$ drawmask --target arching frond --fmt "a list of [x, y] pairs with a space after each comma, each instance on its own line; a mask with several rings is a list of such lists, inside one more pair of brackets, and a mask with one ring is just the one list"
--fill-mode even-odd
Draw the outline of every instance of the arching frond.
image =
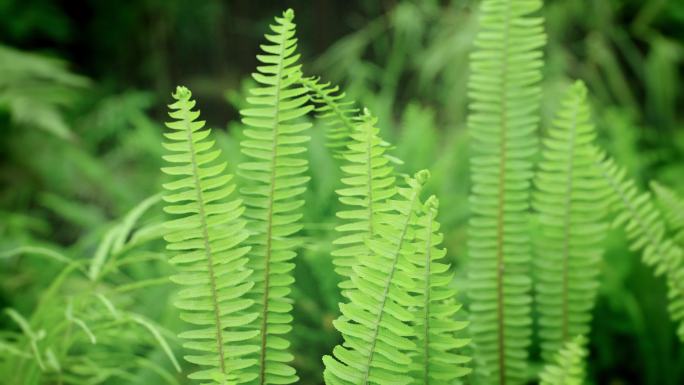
[[479, 367], [479, 373], [488, 375], [487, 384], [519, 384], [526, 378], [527, 352], [531, 336], [531, 282], [529, 274], [530, 248], [528, 228], [529, 195], [532, 176], [532, 157], [537, 151], [538, 142], [535, 134], [539, 119], [541, 69], [543, 61], [541, 48], [546, 41], [541, 18], [531, 15], [541, 8], [542, 2], [538, 0], [484, 0], [481, 5], [480, 28], [475, 43], [476, 49], [471, 56], [471, 73], [468, 86], [471, 101], [468, 125], [472, 139], [471, 179], [473, 184], [471, 196], [472, 217], [469, 224], [469, 295], [471, 299], [471, 329], [476, 353], [484, 364]]
[[301, 67], [297, 62], [294, 14], [293, 10], [288, 10], [270, 27], [274, 34], [265, 34], [268, 43], [260, 46], [264, 53], [256, 57], [262, 64], [253, 75], [260, 87], [249, 90], [252, 96], [246, 99], [250, 107], [241, 111], [243, 123], [248, 127], [244, 132], [246, 139], [241, 142], [241, 151], [251, 159], [239, 165], [239, 174], [246, 182], [242, 191], [247, 209], [245, 215], [249, 220], [251, 251], [249, 255], [255, 286], [250, 294], [255, 301], [258, 314], [259, 350], [257, 360], [256, 384], [287, 384], [296, 382], [298, 378], [289, 363], [294, 357], [287, 351], [291, 343], [284, 337], [291, 329], [291, 317], [292, 304], [289, 297], [294, 279], [292, 274], [298, 241], [294, 236], [302, 227], [300, 209], [304, 203], [300, 198], [310, 177], [304, 175], [308, 167], [308, 161], [300, 155], [306, 151], [305, 143], [311, 138], [303, 132], [310, 127], [310, 123], [301, 121], [301, 117], [312, 110], [306, 88], [300, 84]]
[[640, 191], [633, 180], [627, 177], [626, 172], [615, 164], [614, 160], [600, 151], [596, 150], [593, 157], [595, 166], [600, 172], [611, 192], [611, 208], [617, 215], [614, 225], [624, 227], [631, 244], [631, 250], [641, 250], [643, 262], [654, 268], [656, 275], [665, 275], [668, 284], [669, 308], [672, 319], [679, 324], [678, 333], [680, 340], [684, 341], [684, 255], [681, 247], [667, 237], [665, 224], [659, 212], [654, 204], [650, 193]]
[[539, 170], [535, 177], [536, 188], [532, 205], [539, 214], [540, 230], [536, 245], [535, 272], [537, 310], [540, 315], [539, 324], [542, 353], [548, 362], [564, 342], [577, 335], [587, 335], [598, 286], [599, 265], [603, 250], [601, 243], [608, 226], [603, 221], [606, 211], [608, 189], [602, 183], [601, 176], [596, 172], [591, 155], [591, 143], [596, 136], [587, 101], [587, 90], [583, 83], [578, 81], [568, 91], [563, 99], [553, 126], [543, 140], [542, 159], [539, 163]]
[[309, 77], [301, 79], [302, 84], [309, 90], [312, 96], [312, 102], [316, 104], [317, 117], [322, 120], [327, 127], [327, 145], [339, 155], [347, 149], [347, 145], [351, 136], [355, 130], [355, 124], [354, 119], [360, 111], [355, 107], [355, 103], [347, 98], [344, 92], [340, 91], [339, 86], [332, 85], [331, 83], [323, 83], [317, 78]]
[[376, 119], [370, 115], [368, 111], [364, 111], [364, 115], [356, 119], [354, 130], [347, 143], [347, 150], [341, 155], [345, 162], [341, 167], [345, 175], [342, 180], [345, 187], [337, 190], [340, 201], [347, 209], [339, 211], [336, 215], [345, 222], [335, 228], [340, 235], [334, 242], [337, 247], [332, 254], [337, 273], [342, 277], [341, 288], [345, 290], [355, 287], [351, 279], [353, 274], [352, 269], [358, 262], [359, 258], [369, 254], [366, 240], [372, 238], [376, 232], [375, 218], [379, 213], [388, 209], [386, 201], [396, 195], [395, 179], [392, 166], [385, 154], [385, 148], [381, 146], [382, 139], [378, 136], [379, 130], [376, 126]]
[[347, 292], [348, 302], [339, 305], [342, 314], [333, 324], [342, 334], [345, 343], [334, 347], [333, 356], [323, 356], [325, 366], [324, 377], [327, 385], [352, 384], [356, 385], [379, 384], [410, 384], [411, 354], [416, 348], [413, 338], [415, 331], [411, 324], [414, 320], [414, 314], [409, 308], [420, 304], [408, 292], [415, 290], [416, 284], [413, 277], [418, 267], [411, 262], [418, 246], [413, 242], [419, 206], [419, 193], [427, 178], [427, 171], [417, 173], [416, 179], [409, 179], [409, 188], [400, 188], [398, 196], [388, 202], [395, 211], [382, 213], [376, 220], [377, 226], [375, 235], [367, 241], [370, 253], [359, 258], [354, 266], [352, 280], [355, 286]]
[[442, 261], [447, 251], [439, 247], [444, 236], [438, 231], [440, 226], [436, 219], [438, 208], [438, 199], [434, 196], [430, 196], [422, 208], [422, 213], [417, 222], [416, 240], [417, 252], [414, 257], [414, 264], [418, 267], [416, 279], [416, 300], [420, 303], [415, 320], [417, 350], [413, 357], [412, 378], [415, 385], [428, 385], [451, 384], [456, 379], [470, 373], [470, 369], [464, 366], [471, 359], [459, 353], [459, 349], [464, 348], [470, 340], [462, 336], [468, 323], [453, 319], [462, 306], [456, 300], [456, 290], [450, 286], [454, 275], [449, 272], [449, 266]]
[[547, 364], [540, 375], [540, 385], [583, 385], [585, 378], [585, 359], [587, 355], [585, 347], [586, 343], [586, 338], [579, 336], [566, 342], [556, 353], [552, 363]]
[[195, 327], [179, 335], [187, 341], [183, 346], [197, 352], [185, 358], [203, 369], [189, 376], [210, 383], [219, 379], [223, 380], [232, 379], [243, 383], [251, 378], [245, 370], [256, 365], [256, 361], [245, 357], [259, 348], [250, 341], [257, 333], [240, 328], [256, 320], [256, 314], [248, 311], [255, 301], [245, 297], [255, 284], [251, 281], [252, 271], [246, 267], [248, 248], [243, 243], [248, 236], [241, 216], [244, 210], [240, 199], [229, 199], [235, 188], [231, 181], [232, 175], [223, 174], [227, 163], [218, 161], [221, 151], [214, 148], [214, 141], [209, 139], [210, 130], [202, 130], [205, 121], [198, 121], [199, 111], [193, 109], [196, 103], [191, 98], [191, 93], [186, 87], [178, 87], [173, 96], [176, 101], [171, 106], [170, 116], [176, 120], [165, 124], [173, 131], [164, 135], [169, 141], [163, 144], [169, 153], [163, 157], [169, 165], [161, 170], [174, 178], [164, 186], [168, 193], [162, 198], [167, 202], [165, 211], [177, 218], [167, 222], [166, 247], [175, 254], [171, 260], [180, 270], [171, 280], [183, 286], [175, 305], [181, 309], [181, 318]]

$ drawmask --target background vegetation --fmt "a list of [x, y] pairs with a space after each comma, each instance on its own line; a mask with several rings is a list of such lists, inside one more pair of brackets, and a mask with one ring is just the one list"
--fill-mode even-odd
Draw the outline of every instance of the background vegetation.
[[[281, 1], [211, 1], [149, 0], [133, 2], [96, 1], [2, 0], [0, 4], [0, 129], [0, 308], [16, 309], [0, 316], [0, 336], [11, 341], [20, 331], [56, 348], [43, 366], [72, 365], [83, 379], [100, 374], [92, 383], [186, 383], [184, 375], [176, 373], [169, 352], [181, 353], [175, 336], [181, 325], [167, 299], [174, 293], [158, 227], [163, 215], [156, 195], [162, 182], [160, 137], [170, 92], [180, 83], [192, 87], [203, 113], [235, 167], [241, 130], [236, 117], [267, 23], [286, 6]], [[405, 172], [429, 167], [434, 175], [426, 189], [439, 196], [448, 257], [458, 269], [465, 261], [465, 231], [469, 185], [465, 126], [467, 61], [476, 26], [476, 1], [345, 1], [286, 2], [297, 11], [299, 44], [306, 70], [344, 85], [349, 95], [369, 107], [378, 117], [383, 136], [396, 145], [395, 153], [406, 162]], [[684, 94], [680, 89], [684, 58], [684, 3], [674, 0], [547, 1], [545, 9], [549, 37], [542, 112], [547, 125], [570, 78], [586, 80], [603, 146], [643, 184], [654, 179], [684, 194]], [[608, 237], [609, 248], [603, 260], [600, 294], [592, 326], [589, 372], [595, 384], [684, 384], [684, 354], [667, 314], [664, 282], [653, 275], [626, 246], [623, 233], [614, 230]], [[310, 154], [312, 182], [306, 194], [304, 246], [297, 261], [293, 342], [301, 384], [321, 384], [322, 357], [339, 341], [331, 322], [337, 316], [339, 296], [329, 254], [336, 200], [333, 192], [339, 178], [322, 138], [322, 127], [313, 127]], [[72, 315], [77, 312], [98, 338], [95, 350], [65, 363], [59, 357], [67, 350], [83, 353], [92, 340]], [[0, 343], [0, 378], [11, 378], [17, 369], [11, 346]], [[33, 325], [51, 325], [26, 332], [17, 318], [21, 314]], [[76, 261], [71, 274], [64, 274], [64, 256]], [[16, 384], [41, 383], [33, 373]], [[103, 309], [117, 315], [112, 322], [101, 315]], [[69, 323], [61, 325], [55, 319], [71, 315]], [[23, 246], [22, 253], [7, 253]]]

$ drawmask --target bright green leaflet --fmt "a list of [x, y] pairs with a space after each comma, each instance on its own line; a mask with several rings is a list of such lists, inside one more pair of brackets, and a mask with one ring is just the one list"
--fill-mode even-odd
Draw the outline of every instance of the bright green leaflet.
[[564, 343], [575, 336], [589, 334], [591, 315], [597, 293], [600, 261], [603, 253], [602, 242], [608, 225], [602, 220], [606, 213], [608, 191], [595, 169], [591, 155], [591, 142], [595, 139], [596, 133], [590, 116], [586, 87], [579, 80], [567, 92], [562, 101], [554, 123], [543, 139], [542, 157], [534, 182], [536, 189], [533, 195], [533, 207], [539, 214], [539, 235], [536, 243], [535, 270], [535, 297], [539, 320], [539, 333], [544, 360], [548, 362]]
[[300, 82], [301, 75], [295, 35], [294, 12], [288, 9], [271, 27], [273, 34], [265, 34], [268, 43], [261, 46], [263, 54], [256, 56], [261, 64], [252, 76], [260, 86], [251, 90], [247, 101], [250, 107], [241, 111], [246, 139], [241, 142], [241, 150], [250, 160], [239, 165], [239, 174], [245, 182], [242, 191], [247, 209], [245, 215], [249, 222], [251, 251], [249, 267], [254, 270], [255, 287], [249, 292], [259, 316], [256, 328], [259, 334], [255, 384], [287, 384], [297, 382], [298, 378], [290, 363], [294, 357], [287, 351], [291, 343], [284, 337], [292, 329], [292, 302], [289, 297], [293, 280], [295, 250], [300, 242], [294, 235], [302, 228], [300, 207], [305, 203], [299, 198], [305, 190], [309, 177], [305, 175], [309, 163], [302, 155], [310, 138], [303, 133], [312, 125], [298, 119], [312, 110], [306, 88]]
[[476, 348], [475, 352], [482, 363], [478, 368], [485, 384], [511, 385], [523, 383], [526, 378], [527, 350], [531, 342], [531, 312], [530, 245], [528, 227], [528, 216], [533, 165], [532, 158], [537, 151], [538, 142], [536, 134], [539, 115], [541, 69], [543, 65], [542, 50], [545, 40], [541, 17], [530, 16], [541, 8], [542, 2], [538, 0], [484, 0], [481, 5], [480, 25], [471, 59], [471, 73], [468, 86], [470, 102], [468, 125], [472, 141], [471, 175], [472, 189], [470, 200], [472, 216], [469, 225], [469, 296], [471, 300], [471, 332]]
[[240, 199], [228, 199], [235, 189], [231, 175], [225, 175], [226, 162], [217, 161], [222, 152], [214, 147], [214, 141], [209, 139], [210, 130], [202, 130], [205, 121], [197, 121], [200, 111], [194, 110], [195, 102], [191, 97], [191, 93], [186, 87], [179, 87], [173, 95], [176, 102], [170, 105], [170, 116], [175, 120], [166, 124], [173, 131], [164, 135], [169, 140], [163, 143], [169, 154], [163, 157], [170, 166], [162, 168], [163, 172], [173, 177], [173, 181], [163, 185], [168, 192], [163, 198], [166, 203], [165, 211], [175, 217], [166, 223], [167, 249], [175, 254], [171, 260], [180, 272], [171, 279], [183, 287], [175, 304], [181, 311], [181, 318], [195, 327], [179, 335], [186, 340], [183, 347], [197, 352], [184, 358], [188, 361], [199, 366], [201, 370], [191, 374], [190, 378], [204, 381], [209, 384], [232, 380], [242, 383], [249, 381], [253, 377], [247, 369], [255, 366], [256, 360], [245, 357], [259, 349], [251, 340], [256, 336], [256, 331], [243, 328], [256, 319], [257, 315], [249, 310], [255, 302], [245, 296], [255, 286], [251, 279], [252, 271], [246, 267], [248, 248], [243, 243], [246, 239], [245, 222], [241, 217], [244, 210]]

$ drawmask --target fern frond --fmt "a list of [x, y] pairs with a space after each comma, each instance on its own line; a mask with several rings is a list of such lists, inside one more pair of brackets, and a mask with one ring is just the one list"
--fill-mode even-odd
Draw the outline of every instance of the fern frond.
[[456, 302], [456, 290], [450, 287], [453, 276], [449, 271], [449, 266], [441, 261], [446, 254], [446, 250], [438, 247], [442, 243], [443, 236], [439, 231], [440, 226], [436, 219], [438, 208], [438, 199], [434, 196], [430, 196], [423, 207], [423, 215], [418, 219], [416, 236], [418, 247], [414, 262], [418, 269], [416, 298], [420, 305], [415, 320], [417, 349], [413, 359], [412, 375], [414, 384], [421, 385], [453, 383], [456, 378], [462, 377], [469, 373], [470, 369], [462, 365], [470, 361], [469, 357], [459, 354], [458, 350], [466, 346], [470, 340], [459, 336], [467, 326], [467, 321], [458, 321], [453, 318], [462, 306]]
[[352, 277], [354, 287], [347, 292], [348, 303], [339, 304], [342, 315], [334, 322], [336, 329], [342, 333], [344, 344], [334, 347], [333, 356], [323, 356], [325, 367], [324, 378], [327, 385], [410, 384], [411, 354], [417, 348], [412, 339], [415, 333], [411, 324], [415, 316], [409, 308], [420, 304], [408, 293], [415, 289], [416, 284], [413, 277], [417, 268], [411, 261], [417, 247], [414, 243], [416, 216], [419, 206], [419, 193], [428, 176], [427, 171], [417, 173], [416, 179], [409, 179], [409, 188], [399, 188], [397, 199], [390, 200], [389, 205], [396, 211], [383, 213], [376, 218], [377, 226], [375, 236], [367, 241], [370, 254], [359, 257], [353, 268], [354, 273]]
[[315, 110], [317, 114], [317, 118], [321, 119], [327, 127], [326, 138], [327, 136], [327, 146], [331, 148], [338, 156], [345, 151], [349, 142], [350, 135], [355, 131], [355, 118], [359, 112], [359, 109], [355, 107], [355, 102], [348, 99], [344, 92], [340, 91], [339, 86], [333, 85], [329, 82], [324, 84], [318, 78], [310, 77], [300, 79], [302, 84], [309, 90], [312, 96], [311, 101], [317, 105]]
[[598, 287], [599, 264], [603, 250], [601, 244], [607, 226], [602, 220], [606, 213], [608, 189], [602, 184], [601, 176], [595, 170], [591, 155], [591, 143], [596, 136], [587, 101], [587, 89], [579, 80], [568, 91], [563, 100], [553, 126], [543, 140], [542, 159], [539, 163], [539, 170], [535, 177], [536, 190], [533, 197], [533, 207], [539, 213], [540, 231], [537, 243], [535, 263], [536, 301], [539, 319], [542, 354], [546, 362], [569, 339], [577, 335], [588, 335], [592, 311]]
[[539, 119], [538, 114], [541, 90], [539, 85], [543, 60], [541, 48], [546, 41], [541, 17], [530, 16], [541, 8], [542, 2], [538, 0], [484, 0], [481, 5], [480, 28], [475, 42], [476, 50], [471, 56], [471, 74], [468, 86], [471, 103], [468, 124], [472, 140], [471, 180], [473, 184], [471, 196], [472, 217], [469, 226], [469, 295], [471, 299], [471, 331], [476, 352], [484, 364], [479, 372], [490, 376], [487, 384], [520, 384], [526, 377], [527, 349], [531, 342], [531, 281], [528, 273], [530, 260], [530, 246], [528, 230], [529, 195], [533, 163], [531, 158], [536, 153], [538, 142], [535, 135]]
[[582, 336], [578, 336], [573, 339], [568, 341], [559, 349], [554, 358], [554, 362], [546, 365], [540, 375], [540, 385], [583, 385], [585, 377], [585, 365], [584, 361], [587, 355], [585, 347], [586, 343], [586, 339]]
[[301, 67], [297, 62], [294, 14], [293, 10], [286, 10], [282, 17], [275, 17], [276, 24], [271, 26], [272, 34], [265, 34], [267, 44], [260, 46], [264, 53], [256, 57], [263, 64], [253, 76], [260, 87], [249, 90], [252, 96], [246, 99], [250, 107], [241, 111], [243, 123], [248, 127], [244, 132], [246, 139], [241, 142], [241, 151], [251, 159], [239, 165], [239, 175], [247, 182], [254, 182], [242, 189], [247, 209], [245, 215], [250, 221], [250, 242], [253, 247], [250, 253], [250, 268], [254, 270], [255, 287], [251, 292], [255, 301], [258, 314], [259, 347], [256, 384], [287, 384], [297, 382], [296, 372], [288, 363], [294, 358], [288, 351], [290, 343], [284, 336], [292, 329], [292, 302], [289, 296], [294, 279], [292, 272], [294, 265], [291, 260], [296, 256], [295, 249], [300, 242], [293, 237], [302, 227], [299, 221], [302, 216], [300, 209], [304, 203], [300, 198], [310, 177], [304, 175], [308, 167], [308, 161], [299, 155], [306, 151], [305, 144], [311, 139], [303, 133], [311, 125], [298, 119], [313, 109], [308, 103], [307, 89], [300, 84]]
[[650, 192], [640, 192], [633, 180], [627, 177], [625, 170], [617, 166], [614, 160], [601, 151], [595, 150], [593, 156], [595, 167], [599, 170], [611, 192], [611, 208], [617, 215], [614, 226], [623, 226], [631, 243], [631, 249], [635, 251], [641, 250], [644, 263], [653, 267], [657, 276], [665, 275], [668, 284], [669, 308], [671, 318], [679, 324], [678, 333], [680, 340], [684, 341], [684, 254], [682, 248], [667, 237], [665, 224], [653, 201]]
[[372, 238], [376, 234], [374, 217], [379, 213], [387, 209], [385, 202], [396, 194], [394, 170], [385, 154], [385, 148], [381, 146], [382, 141], [379, 135], [379, 130], [375, 125], [377, 120], [366, 110], [363, 115], [356, 119], [354, 130], [347, 142], [347, 151], [341, 154], [342, 158], [347, 162], [341, 167], [345, 175], [341, 180], [346, 187], [336, 190], [340, 202], [349, 209], [338, 211], [337, 216], [346, 222], [336, 227], [336, 231], [341, 235], [333, 242], [338, 248], [332, 252], [336, 272], [342, 277], [341, 288], [345, 290], [355, 287], [351, 279], [353, 274], [352, 269], [358, 262], [359, 258], [369, 254], [366, 240]]
[[664, 217], [670, 231], [674, 233], [674, 238], [680, 246], [684, 246], [684, 199], [671, 189], [657, 182], [651, 182], [651, 188], [655, 193], [657, 199], [664, 212]]
[[255, 361], [245, 357], [259, 348], [249, 342], [256, 336], [256, 331], [244, 331], [241, 327], [255, 320], [257, 315], [248, 311], [254, 301], [244, 298], [254, 284], [251, 280], [252, 271], [246, 267], [249, 248], [242, 245], [248, 236], [242, 216], [244, 209], [239, 199], [228, 200], [235, 188], [231, 175], [223, 174], [227, 163], [217, 161], [221, 153], [209, 138], [210, 130], [202, 130], [205, 121], [198, 121], [199, 111], [193, 109], [196, 103], [191, 98], [191, 93], [186, 87], [178, 87], [173, 96], [176, 101], [170, 105], [170, 116], [175, 120], [166, 124], [173, 132], [164, 134], [169, 141], [163, 144], [169, 153], [163, 157], [170, 166], [162, 168], [163, 172], [173, 177], [173, 181], [164, 185], [167, 193], [163, 198], [167, 203], [165, 211], [177, 218], [167, 222], [167, 248], [176, 253], [171, 260], [180, 270], [171, 280], [185, 287], [180, 291], [176, 305], [181, 311], [181, 318], [195, 327], [179, 336], [186, 340], [183, 346], [198, 353], [184, 357], [190, 362], [199, 366], [203, 369], [190, 375], [192, 379], [211, 381], [218, 377], [232, 377], [244, 382], [250, 378], [245, 369], [255, 365]]

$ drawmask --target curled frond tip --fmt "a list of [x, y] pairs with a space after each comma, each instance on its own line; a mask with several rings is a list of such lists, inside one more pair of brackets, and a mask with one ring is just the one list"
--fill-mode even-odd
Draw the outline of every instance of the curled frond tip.
[[192, 94], [190, 90], [187, 87], [183, 86], [178, 86], [177, 85], [176, 90], [173, 94], [172, 92], [172, 97], [177, 100], [189, 100]]

